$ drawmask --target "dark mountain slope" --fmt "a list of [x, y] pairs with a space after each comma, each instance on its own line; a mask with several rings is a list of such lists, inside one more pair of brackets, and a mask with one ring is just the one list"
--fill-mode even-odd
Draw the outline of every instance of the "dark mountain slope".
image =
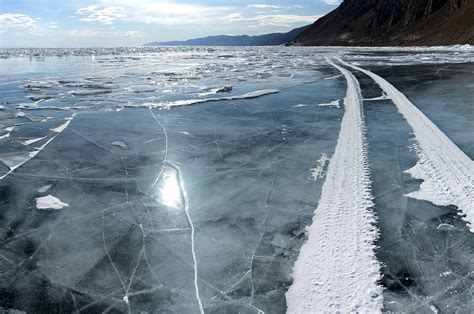
[[211, 36], [203, 38], [192, 39], [184, 41], [152, 42], [144, 45], [146, 46], [263, 46], [282, 45], [293, 39], [309, 26], [304, 26], [285, 33], [274, 33], [256, 36], [241, 35], [237, 36], [229, 36], [225, 35], [215, 36]]
[[345, 46], [350, 45], [354, 46], [429, 45], [474, 44], [474, 0], [345, 0], [338, 8], [318, 20], [288, 44], [291, 45], [326, 45], [333, 46], [338, 45]]

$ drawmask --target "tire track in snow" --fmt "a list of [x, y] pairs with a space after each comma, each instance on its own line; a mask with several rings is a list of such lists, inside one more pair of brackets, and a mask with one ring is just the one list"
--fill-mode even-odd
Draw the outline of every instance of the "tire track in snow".
[[474, 162], [455, 144], [419, 109], [402, 93], [391, 84], [380, 76], [362, 68], [341, 61], [342, 63], [371, 77], [385, 92], [393, 102], [412, 128], [418, 145], [418, 153], [419, 160], [416, 166], [406, 171], [415, 178], [423, 180], [419, 191], [409, 193], [407, 196], [417, 199], [429, 201], [440, 206], [455, 205], [466, 216], [462, 218], [469, 224], [470, 231], [474, 233]]
[[351, 72], [326, 59], [329, 64], [339, 70], [347, 80], [347, 93], [344, 99], [345, 112], [341, 124], [341, 129], [334, 154], [329, 163], [320, 201], [315, 211], [312, 225], [308, 229], [308, 240], [302, 247], [293, 270], [293, 284], [286, 294], [288, 313], [343, 312], [380, 312], [382, 308], [382, 287], [377, 283], [380, 277], [380, 266], [375, 257], [374, 250], [374, 243], [379, 233], [374, 225], [375, 217], [371, 209], [373, 205], [371, 192], [362, 104], [362, 97], [359, 84]]

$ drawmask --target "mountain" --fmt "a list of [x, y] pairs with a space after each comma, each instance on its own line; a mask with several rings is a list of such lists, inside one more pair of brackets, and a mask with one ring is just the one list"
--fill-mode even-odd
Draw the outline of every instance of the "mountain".
[[232, 36], [225, 35], [213, 36], [182, 41], [154, 42], [145, 44], [145, 46], [263, 46], [282, 45], [293, 39], [309, 26], [304, 26], [285, 33], [272, 33], [263, 35], [253, 36], [244, 35]]
[[318, 20], [294, 39], [290, 41], [287, 45], [316, 46], [324, 45], [331, 46], [398, 46], [433, 45], [474, 44], [474, 0], [344, 0], [338, 8]]

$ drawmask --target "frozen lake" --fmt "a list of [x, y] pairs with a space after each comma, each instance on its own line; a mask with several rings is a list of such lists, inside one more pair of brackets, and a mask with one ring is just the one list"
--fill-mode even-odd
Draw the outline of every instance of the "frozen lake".
[[380, 49], [358, 48], [146, 48], [59, 50], [0, 50], [0, 308], [39, 313], [81, 312], [160, 313], [271, 313], [329, 311], [453, 312], [468, 313], [474, 308], [474, 163], [474, 48], [463, 46], [446, 48]]

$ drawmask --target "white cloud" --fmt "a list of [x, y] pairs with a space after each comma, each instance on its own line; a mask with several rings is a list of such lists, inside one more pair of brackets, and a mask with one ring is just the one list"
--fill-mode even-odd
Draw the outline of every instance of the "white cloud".
[[143, 37], [143, 34], [137, 31], [128, 31], [124, 32], [118, 31], [105, 30], [97, 29], [90, 30], [80, 29], [74, 29], [70, 30], [65, 30], [66, 35], [78, 37], [95, 37], [99, 36], [116, 37]]
[[[244, 17], [241, 12], [235, 12], [235, 7], [219, 6], [212, 6], [184, 3], [168, 0], [136, 0], [132, 1], [114, 0], [102, 0], [101, 4], [77, 9], [76, 14], [81, 21], [90, 22], [95, 22], [103, 24], [112, 24], [117, 20], [125, 20], [148, 24], [188, 26], [191, 25], [215, 25], [224, 23], [244, 21], [252, 21], [256, 23], [253, 27], [266, 26], [283, 26], [287, 27], [299, 23], [311, 23], [320, 16], [291, 15], [277, 14], [269, 15], [264, 13], [248, 18]], [[273, 10], [297, 8], [301, 8], [301, 5], [291, 5], [287, 6], [268, 4], [248, 4], [246, 8], [265, 10]]]
[[295, 24], [312, 23], [316, 20], [322, 16], [318, 15], [309, 16], [301, 15], [286, 15], [282, 14], [274, 15], [258, 15], [254, 17], [245, 17], [236, 14], [227, 18], [231, 21], [246, 21], [253, 22], [257, 23], [250, 26], [253, 27], [270, 26], [285, 27], [289, 27]]
[[325, 3], [331, 5], [339, 5], [341, 2], [341, 0], [324, 0]]
[[267, 9], [278, 9], [282, 8], [282, 6], [276, 5], [258, 4], [249, 4], [251, 5], [247, 5], [247, 8]]
[[177, 3], [176, 1], [158, 0], [137, 0], [133, 1], [111, 0], [102, 0], [101, 5], [97, 5], [81, 8], [76, 11], [76, 15], [81, 21], [90, 22], [95, 22], [103, 24], [113, 24], [114, 21], [121, 20], [128, 20], [148, 24], [175, 25], [185, 25], [211, 23], [217, 19], [222, 19], [222, 17], [231, 12], [233, 8], [218, 6], [207, 6], [191, 4]]
[[81, 8], [76, 11], [76, 15], [85, 17], [79, 18], [79, 20], [87, 22], [95, 22], [103, 24], [112, 24], [116, 20], [123, 20], [127, 18], [127, 15], [124, 7], [118, 6], [109, 6], [102, 8], [97, 7], [99, 6], [91, 6], [87, 7]]
[[303, 6], [299, 5], [284, 6], [278, 5], [260, 4], [251, 4], [247, 5], [247, 8], [264, 9], [284, 9], [299, 8], [303, 8]]
[[5, 14], [1, 14], [0, 17], [0, 26], [5, 27], [9, 27], [30, 28], [35, 28], [36, 26], [35, 20], [30, 16], [22, 14], [13, 14], [7, 13]]

